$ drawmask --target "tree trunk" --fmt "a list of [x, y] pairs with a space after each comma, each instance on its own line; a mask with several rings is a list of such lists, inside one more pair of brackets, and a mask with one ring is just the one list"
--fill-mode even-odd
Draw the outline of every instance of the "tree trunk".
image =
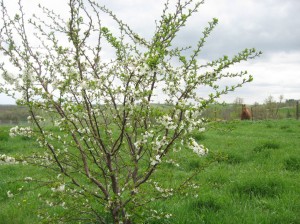
[[129, 217], [126, 217], [126, 213], [124, 207], [123, 209], [119, 208], [122, 206], [119, 205], [114, 206], [111, 210], [111, 212], [113, 219], [113, 223], [116, 224], [121, 224], [119, 223], [126, 224], [131, 224], [133, 223], [130, 219]]

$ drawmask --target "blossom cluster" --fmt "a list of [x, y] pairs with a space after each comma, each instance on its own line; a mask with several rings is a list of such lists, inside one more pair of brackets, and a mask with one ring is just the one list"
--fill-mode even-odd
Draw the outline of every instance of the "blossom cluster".
[[11, 191], [7, 191], [7, 196], [8, 198], [12, 198], [14, 196], [12, 192]]
[[14, 157], [8, 156], [4, 154], [0, 154], [0, 165], [1, 163], [8, 164], [17, 164], [20, 162], [16, 161], [16, 159]]
[[65, 184], [60, 184], [59, 186], [51, 188], [52, 191], [55, 192], [64, 192], [65, 190]]
[[26, 177], [25, 176], [24, 181], [28, 182], [29, 181], [33, 181], [33, 178], [31, 177]]
[[136, 141], [134, 144], [135, 147], [138, 148], [147, 143], [148, 141], [148, 139], [152, 138], [154, 136], [153, 131], [153, 130], [148, 131], [150, 132], [146, 131], [145, 132], [142, 136], [141, 140]]
[[157, 136], [155, 140], [155, 141], [152, 142], [153, 150], [159, 152], [160, 150], [160, 152], [164, 151], [161, 149], [168, 144], [168, 140], [167, 140], [166, 136], [160, 137], [161, 136]]
[[157, 120], [157, 123], [159, 123], [167, 129], [171, 130], [175, 130], [177, 128], [177, 124], [175, 123], [174, 122], [170, 116], [166, 115], [165, 115], [161, 117], [160, 116]]
[[174, 192], [173, 188], [167, 189], [168, 188], [163, 188], [160, 186], [159, 185], [157, 182], [153, 182], [155, 189], [159, 192], [160, 192], [162, 197], [166, 198], [172, 196]]
[[[44, 122], [45, 120], [45, 118], [38, 115], [37, 115], [34, 117], [36, 121], [40, 122]], [[27, 119], [28, 123], [32, 123], [33, 118], [31, 117], [33, 116], [28, 116]]]
[[154, 219], [158, 220], [165, 219], [170, 219], [173, 215], [170, 213], [168, 213], [160, 212], [154, 209], [150, 209], [151, 214], [149, 218], [150, 219]]
[[201, 112], [200, 112], [197, 110], [186, 110], [185, 113], [185, 121], [187, 125], [187, 131], [189, 132], [193, 132], [191, 131], [197, 130], [199, 132], [205, 132], [204, 123], [201, 117]]
[[199, 156], [203, 156], [207, 154], [208, 153], [208, 149], [202, 145], [200, 145], [194, 140], [196, 139], [190, 138], [189, 137], [188, 143], [188, 147], [193, 150], [194, 154], [195, 153]]
[[33, 130], [29, 127], [22, 127], [16, 126], [12, 128], [11, 127], [9, 135], [12, 137], [21, 136], [28, 137], [32, 137], [33, 133]]
[[150, 158], [150, 163], [152, 166], [156, 166], [155, 165], [160, 163], [161, 161], [160, 155], [156, 155], [154, 158]]
[[167, 160], [165, 162], [169, 164], [171, 164], [177, 167], [181, 166], [178, 164], [180, 163], [178, 163], [172, 159]]

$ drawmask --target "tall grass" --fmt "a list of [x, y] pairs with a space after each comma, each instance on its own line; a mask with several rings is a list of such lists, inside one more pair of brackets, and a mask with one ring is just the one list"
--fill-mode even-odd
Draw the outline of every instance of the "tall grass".
[[[240, 121], [215, 123], [211, 125], [206, 133], [194, 133], [195, 139], [209, 148], [210, 152], [208, 156], [201, 158], [196, 157], [186, 149], [170, 155], [173, 160], [177, 162], [179, 166], [172, 164], [163, 164], [160, 171], [155, 174], [162, 184], [167, 186], [180, 181], [195, 170], [199, 170], [194, 181], [201, 186], [192, 194], [181, 195], [162, 201], [154, 201], [152, 207], [159, 212], [171, 213], [174, 215], [169, 219], [163, 219], [156, 221], [151, 221], [147, 223], [172, 223], [176, 224], [189, 223], [193, 224], [210, 223], [290, 223], [300, 223], [300, 133], [300, 122], [295, 120], [279, 120], [275, 121], [267, 120], [256, 122]], [[43, 208], [43, 204], [39, 200], [36, 194], [41, 193], [47, 194], [46, 190], [42, 188], [35, 189], [36, 185], [32, 182], [30, 186], [26, 185], [27, 190], [18, 190], [27, 183], [17, 181], [27, 176], [38, 178], [46, 178], [52, 172], [34, 167], [19, 164], [17, 165], [0, 165], [0, 223], [25, 223], [39, 223], [37, 216], [37, 210]], [[7, 134], [10, 127], [0, 127], [0, 153], [15, 156], [22, 153], [30, 154], [37, 150], [34, 140], [21, 138], [11, 139]], [[6, 194], [9, 190], [16, 195], [12, 198], [8, 198]]]

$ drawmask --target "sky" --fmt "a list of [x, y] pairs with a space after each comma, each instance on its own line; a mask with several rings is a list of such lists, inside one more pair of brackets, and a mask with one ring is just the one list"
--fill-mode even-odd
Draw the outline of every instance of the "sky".
[[[229, 94], [222, 98], [225, 102], [231, 103], [238, 97], [243, 99], [244, 103], [249, 104], [256, 102], [262, 103], [270, 96], [279, 101], [279, 97], [283, 95], [284, 99], [300, 99], [300, 8], [300, 0], [206, 0], [199, 10], [190, 20], [175, 40], [175, 44], [182, 46], [190, 45], [195, 46], [199, 37], [201, 36], [203, 29], [212, 18], [218, 18], [219, 22], [217, 26], [211, 35], [207, 40], [199, 59], [208, 60], [217, 59], [225, 55], [232, 56], [246, 48], [255, 48], [263, 53], [261, 57], [237, 65], [234, 69], [241, 70], [247, 70], [249, 74], [253, 75], [254, 80], [234, 92]], [[159, 20], [165, 1], [153, 0], [98, 0], [98, 2], [105, 5], [110, 9], [136, 32], [149, 39], [155, 29], [155, 21]], [[28, 14], [35, 12], [34, 6], [40, 3], [53, 9], [63, 15], [67, 15], [66, 0], [53, 0], [49, 1], [39, 0], [26, 0], [24, 7]], [[14, 100], [0, 93], [0, 104], [13, 104]], [[14, 4], [17, 0], [6, 0], [11, 11], [17, 10]], [[177, 0], [170, 0], [170, 4], [175, 3]], [[111, 21], [107, 21], [108, 25], [112, 25]]]

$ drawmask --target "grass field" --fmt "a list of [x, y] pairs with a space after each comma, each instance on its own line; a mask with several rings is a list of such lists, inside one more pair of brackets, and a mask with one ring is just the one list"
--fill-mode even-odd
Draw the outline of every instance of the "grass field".
[[[191, 152], [183, 150], [179, 153], [172, 155], [174, 160], [179, 163], [179, 167], [169, 164], [162, 165], [161, 171], [156, 173], [156, 178], [166, 185], [192, 173], [194, 169], [201, 168], [194, 181], [201, 186], [196, 190], [196, 195], [178, 196], [162, 201], [155, 201], [152, 208], [158, 211], [174, 214], [170, 219], [156, 221], [150, 223], [175, 223], [179, 224], [186, 223], [196, 224], [205, 223], [250, 223], [283, 223], [300, 223], [300, 122], [296, 120], [264, 120], [266, 121], [248, 122], [235, 121], [227, 122], [221, 122], [211, 125], [208, 131], [202, 134], [194, 133], [195, 139], [209, 148], [209, 155], [200, 159]], [[37, 210], [41, 208], [42, 204], [36, 195], [45, 191], [44, 189], [35, 189], [34, 183], [25, 183], [19, 180], [25, 177], [44, 178], [51, 174], [49, 171], [21, 164], [13, 165], [0, 164], [0, 224], [29, 224], [39, 223], [37, 216]], [[13, 139], [8, 136], [9, 127], [0, 127], [0, 154], [15, 156], [25, 153], [29, 155], [38, 149], [34, 140], [18, 137]], [[11, 191], [15, 195], [11, 199], [7, 196], [7, 191]], [[30, 190], [19, 190], [23, 187]]]

